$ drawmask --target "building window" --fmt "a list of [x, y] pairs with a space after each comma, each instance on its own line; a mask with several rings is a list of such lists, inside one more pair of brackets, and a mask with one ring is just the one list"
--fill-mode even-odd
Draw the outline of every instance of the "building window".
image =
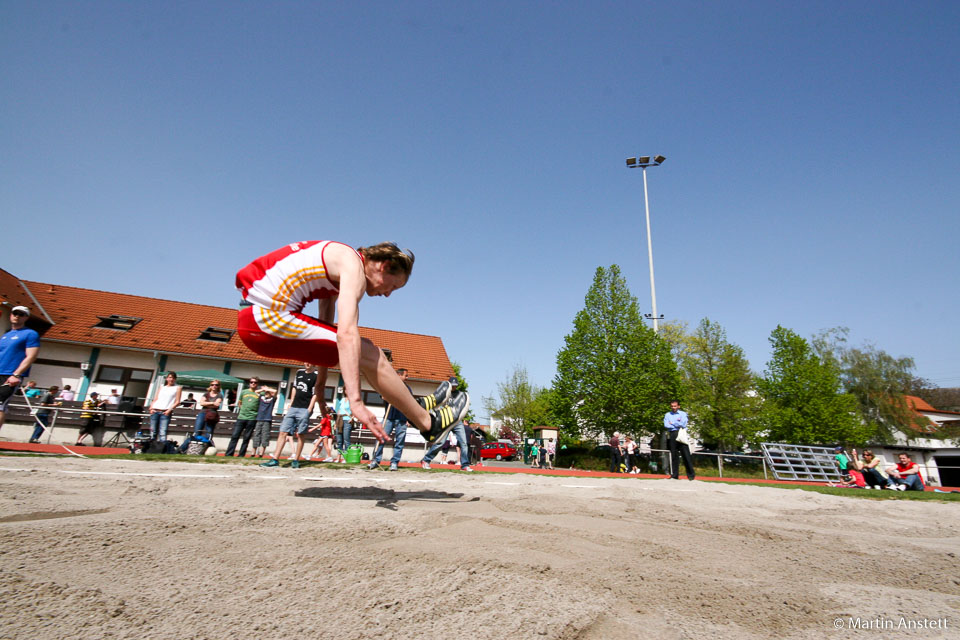
[[214, 327], [208, 327], [199, 334], [198, 340], [203, 340], [226, 343], [229, 342], [236, 330]]
[[131, 329], [143, 319], [141, 318], [117, 315], [98, 316], [99, 322], [92, 328], [100, 328], [127, 331]]
[[121, 367], [109, 366], [104, 365], [99, 368], [95, 381], [123, 385], [130, 381], [138, 381], [149, 382], [152, 378], [152, 371], [148, 370], [134, 369]]
[[363, 396], [364, 400], [364, 404], [368, 406], [383, 406], [386, 404], [380, 394], [372, 391], [366, 391]]

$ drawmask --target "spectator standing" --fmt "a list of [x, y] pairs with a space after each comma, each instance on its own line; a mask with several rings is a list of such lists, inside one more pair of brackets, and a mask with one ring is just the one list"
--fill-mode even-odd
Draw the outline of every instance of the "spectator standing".
[[[290, 466], [295, 469], [299, 467], [299, 461], [304, 443], [304, 435], [309, 427], [309, 419], [316, 405], [318, 399], [316, 394], [318, 377], [317, 367], [310, 363], [304, 362], [304, 368], [297, 371], [291, 395], [291, 399], [281, 424], [275, 453], [269, 461], [260, 465], [266, 467], [274, 467], [279, 466], [279, 460], [288, 437], [296, 435], [297, 440], [294, 455]], [[321, 410], [325, 413], [325, 403]]]
[[30, 439], [30, 443], [38, 443], [45, 430], [49, 427], [50, 411], [49, 407], [53, 407], [62, 404], [56, 401], [57, 394], [59, 390], [58, 386], [52, 385], [47, 391], [40, 400], [40, 406], [37, 411], [36, 418], [38, 422]]
[[[458, 423], [451, 432], [459, 445], [460, 457], [460, 466], [462, 471], [471, 472], [473, 471], [469, 463], [469, 449], [467, 445], [466, 428], [466, 420]], [[444, 442], [434, 442], [422, 460], [420, 465], [424, 469], [431, 469], [431, 463], [444, 446]]]
[[535, 441], [531, 446], [530, 451], [531, 467], [535, 468], [540, 466], [540, 448]]
[[695, 473], [690, 452], [689, 445], [677, 441], [680, 429], [685, 429], [688, 424], [688, 416], [686, 412], [681, 410], [678, 401], [671, 401], [670, 410], [664, 415], [664, 426], [668, 431], [668, 446], [671, 456], [671, 479], [678, 479], [679, 473], [679, 454], [682, 454], [687, 476], [690, 481], [695, 480]]
[[253, 440], [253, 457], [262, 458], [266, 453], [269, 444], [273, 415], [277, 397], [276, 391], [273, 389], [264, 388], [260, 397], [257, 416], [257, 423], [254, 431]]
[[636, 444], [631, 437], [627, 436], [624, 447], [625, 455], [624, 454], [625, 462], [625, 466], [628, 473], [634, 474], [636, 467], [635, 461], [636, 455]]
[[29, 373], [32, 364], [38, 356], [40, 345], [39, 333], [25, 326], [30, 314], [27, 306], [17, 305], [10, 310], [10, 319], [11, 329], [0, 338], [0, 428], [4, 423], [5, 417], [10, 399]]
[[87, 435], [93, 435], [94, 430], [102, 423], [102, 414], [92, 413], [92, 411], [100, 409], [104, 403], [100, 400], [98, 392], [91, 392], [88, 398], [83, 402], [82, 408], [85, 412], [81, 414], [80, 418], [85, 420], [80, 430], [75, 446], [84, 446], [83, 441]]
[[338, 452], [337, 462], [343, 462], [343, 453], [350, 446], [351, 440], [351, 434], [352, 416], [350, 402], [343, 393], [343, 387], [339, 387], [337, 397], [334, 403], [334, 410], [337, 415], [335, 430], [335, 445]]
[[[405, 415], [391, 404], [386, 411], [384, 423], [384, 431], [386, 435], [393, 439], [394, 445], [389, 467], [390, 471], [397, 471], [404, 447], [407, 431], [408, 421]], [[379, 468], [385, 443], [378, 442], [375, 447], [373, 457], [368, 466], [370, 470]], [[413, 396], [412, 388], [406, 383], [408, 376], [408, 369], [402, 368], [397, 370], [398, 375], [412, 396]]]
[[332, 441], [331, 412], [327, 411], [322, 417], [318, 425], [310, 429], [311, 432], [319, 429], [320, 434], [316, 441], [313, 449], [307, 458], [308, 460], [315, 457], [319, 459], [321, 450], [326, 450], [326, 456], [321, 462], [333, 462]]
[[70, 402], [74, 401], [75, 397], [75, 392], [72, 390], [71, 385], [67, 384], [63, 388], [60, 393], [57, 397], [57, 401], [58, 400], [66, 402]]
[[621, 463], [620, 442], [620, 432], [615, 432], [609, 441], [611, 459], [610, 464], [610, 472], [614, 473], [619, 472]]
[[846, 475], [850, 464], [849, 457], [846, 453], [841, 445], [837, 444], [834, 448], [834, 458], [839, 470], [842, 475]]
[[177, 374], [171, 371], [164, 376], [164, 385], [157, 390], [155, 398], [149, 409], [149, 419], [151, 439], [159, 443], [167, 441], [167, 431], [174, 408], [180, 403], [182, 387], [177, 384]]
[[554, 438], [549, 438], [545, 446], [545, 457], [546, 467], [549, 469], [553, 469], [553, 461], [556, 455], [556, 443]]
[[911, 460], [906, 452], [898, 454], [898, 462], [895, 467], [889, 467], [888, 473], [897, 486], [898, 490], [903, 491], [907, 490], [924, 491], [924, 485], [920, 473], [920, 469], [918, 465]]
[[242, 438], [242, 442], [238, 454], [241, 458], [245, 457], [247, 448], [257, 422], [257, 415], [259, 407], [260, 393], [259, 389], [260, 381], [259, 377], [253, 376], [248, 381], [248, 387], [238, 394], [236, 406], [236, 420], [229, 444], [225, 453], [225, 457], [230, 457], [234, 455], [238, 441]]
[[223, 396], [221, 392], [221, 384], [219, 380], [212, 380], [207, 389], [198, 402], [199, 408], [195, 421], [195, 428], [191, 437], [185, 438], [179, 449], [179, 453], [186, 453], [191, 439], [201, 435], [211, 439], [216, 425], [219, 421], [219, 415], [218, 411], [223, 401]]
[[116, 407], [119, 405], [121, 398], [119, 394], [117, 389], [111, 389], [111, 394], [107, 397], [105, 401], [107, 406], [112, 407]]
[[212, 437], [215, 426], [219, 421], [219, 415], [211, 415], [210, 412], [217, 414], [223, 403], [224, 397], [221, 390], [221, 381], [214, 379], [210, 383], [205, 393], [201, 397], [199, 401], [198, 413], [195, 422], [195, 434], [200, 434], [204, 429], [208, 430], [207, 437]]

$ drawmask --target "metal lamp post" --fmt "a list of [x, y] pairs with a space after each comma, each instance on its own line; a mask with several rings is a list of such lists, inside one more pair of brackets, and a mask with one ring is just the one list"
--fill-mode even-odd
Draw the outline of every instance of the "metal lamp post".
[[646, 216], [646, 224], [649, 264], [652, 302], [652, 314], [645, 314], [646, 317], [652, 318], [654, 331], [658, 333], [658, 321], [661, 317], [657, 312], [651, 234], [646, 167], [659, 166], [667, 159], [661, 155], [657, 155], [652, 159], [648, 156], [632, 157], [626, 159], [626, 164], [628, 168], [641, 168], [643, 172], [644, 195]]

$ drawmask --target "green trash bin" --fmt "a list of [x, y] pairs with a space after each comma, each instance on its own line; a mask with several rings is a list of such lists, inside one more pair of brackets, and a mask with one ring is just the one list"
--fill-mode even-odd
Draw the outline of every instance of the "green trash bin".
[[362, 457], [364, 450], [363, 446], [358, 443], [347, 448], [343, 455], [344, 457], [345, 463], [352, 464], [357, 464], [361, 462]]

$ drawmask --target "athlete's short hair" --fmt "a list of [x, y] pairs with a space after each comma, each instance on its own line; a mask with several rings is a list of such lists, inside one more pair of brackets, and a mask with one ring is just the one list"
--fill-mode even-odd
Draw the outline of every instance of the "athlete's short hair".
[[365, 260], [386, 262], [389, 264], [388, 269], [390, 273], [395, 275], [402, 274], [409, 277], [411, 273], [415, 258], [413, 252], [408, 249], [400, 249], [396, 243], [392, 242], [383, 242], [376, 245], [357, 249], [363, 256]]

